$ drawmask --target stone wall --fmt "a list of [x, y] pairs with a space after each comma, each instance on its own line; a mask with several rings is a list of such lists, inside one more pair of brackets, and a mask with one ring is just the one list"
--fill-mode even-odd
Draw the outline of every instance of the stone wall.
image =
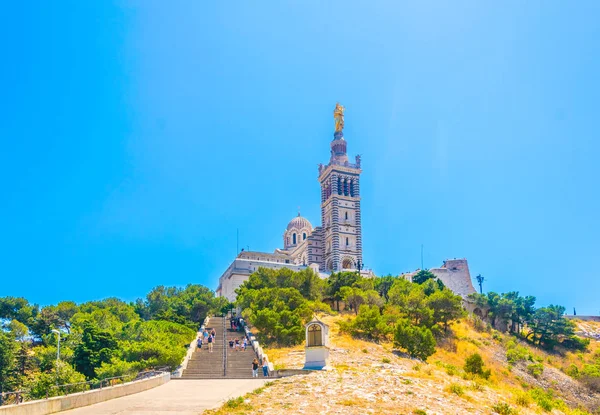
[[0, 415], [44, 415], [86, 406], [116, 398], [122, 397], [147, 390], [164, 384], [170, 380], [170, 373], [165, 373], [158, 376], [138, 381], [130, 382], [112, 387], [77, 393], [69, 395], [34, 401], [26, 402], [16, 405], [12, 405], [0, 407]]

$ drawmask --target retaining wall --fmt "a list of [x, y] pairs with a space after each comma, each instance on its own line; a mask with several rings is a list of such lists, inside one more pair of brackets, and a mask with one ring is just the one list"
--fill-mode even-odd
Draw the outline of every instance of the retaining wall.
[[163, 373], [165, 374], [142, 380], [130, 382], [115, 386], [57, 397], [41, 400], [25, 402], [18, 405], [12, 405], [0, 407], [0, 415], [44, 415], [86, 406], [116, 398], [122, 397], [147, 390], [164, 384], [170, 380], [170, 373]]

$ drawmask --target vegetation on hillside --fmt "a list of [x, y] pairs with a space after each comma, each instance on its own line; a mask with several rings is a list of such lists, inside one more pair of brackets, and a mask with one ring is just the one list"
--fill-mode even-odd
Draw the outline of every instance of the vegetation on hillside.
[[[344, 307], [351, 313], [337, 323], [342, 331], [358, 338], [393, 345], [410, 356], [425, 361], [442, 347], [455, 342], [458, 335], [452, 328], [453, 323], [462, 320], [467, 314], [463, 307], [463, 300], [448, 289], [430, 272], [423, 270], [416, 274], [411, 281], [401, 277], [386, 277], [364, 278], [353, 272], [334, 273], [323, 281], [310, 271], [273, 270], [259, 269], [239, 288], [237, 305], [241, 307], [247, 320], [257, 329], [259, 338], [267, 345], [288, 346], [300, 344], [305, 340], [303, 327], [316, 313], [335, 314]], [[543, 350], [553, 351], [561, 356], [574, 355], [579, 356], [579, 360], [559, 369], [596, 391], [600, 382], [600, 353], [584, 353], [589, 347], [589, 340], [575, 336], [575, 325], [564, 317], [564, 308], [557, 306], [535, 308], [535, 297], [523, 297], [515, 292], [503, 294], [489, 293], [485, 295], [476, 294], [467, 300], [471, 308], [477, 308], [479, 317], [471, 316], [468, 320], [481, 331], [500, 333], [505, 331], [513, 341], [504, 343], [508, 366], [523, 365], [524, 372], [534, 377], [541, 377], [545, 367], [522, 342]], [[484, 361], [473, 350], [470, 362], [460, 361], [460, 367], [465, 367], [464, 372], [485, 379], [492, 375], [491, 368], [484, 368]]]
[[[58, 394], [62, 391], [52, 386], [125, 375], [134, 375], [138, 372], [153, 367], [168, 367], [172, 369], [180, 364], [200, 322], [211, 312], [219, 312], [229, 304], [222, 298], [216, 298], [211, 290], [199, 285], [189, 285], [184, 288], [158, 286], [144, 298], [130, 304], [114, 298], [77, 304], [69, 301], [42, 307], [30, 303], [24, 298], [6, 297], [0, 298], [0, 391], [30, 390], [29, 398]], [[52, 330], [61, 331], [60, 361], [56, 361], [58, 336]]]
[[403, 278], [386, 277], [364, 278], [355, 272], [334, 273], [326, 280], [321, 279], [309, 269], [299, 272], [294, 272], [288, 269], [274, 270], [259, 268], [238, 290], [237, 303], [250, 323], [257, 328], [261, 340], [267, 344], [290, 345], [302, 343], [304, 336], [303, 326], [317, 312], [332, 314], [331, 308], [324, 301], [329, 301], [338, 309], [342, 300], [356, 315], [356, 319], [343, 324], [343, 329], [355, 335], [367, 337], [376, 340], [392, 340], [412, 356], [425, 359], [435, 351], [435, 335], [440, 335], [446, 331], [450, 322], [462, 316], [464, 312], [461, 305], [461, 298], [444, 287], [431, 273], [424, 271], [416, 275], [422, 284], [411, 282]]

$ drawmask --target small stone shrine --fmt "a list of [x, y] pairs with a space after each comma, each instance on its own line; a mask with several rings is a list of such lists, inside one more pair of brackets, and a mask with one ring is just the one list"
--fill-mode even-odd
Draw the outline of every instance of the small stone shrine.
[[329, 341], [328, 326], [322, 322], [315, 318], [305, 326], [306, 334], [305, 357], [305, 362], [304, 369], [319, 370], [328, 370], [329, 348]]

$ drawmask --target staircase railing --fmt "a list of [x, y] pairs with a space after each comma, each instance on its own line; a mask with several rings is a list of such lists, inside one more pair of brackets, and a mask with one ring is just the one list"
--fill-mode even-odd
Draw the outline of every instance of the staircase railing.
[[226, 321], [226, 319], [225, 315], [222, 319], [223, 344], [223, 374], [224, 378], [226, 376], [227, 368], [227, 346], [226, 341], [227, 343]]

